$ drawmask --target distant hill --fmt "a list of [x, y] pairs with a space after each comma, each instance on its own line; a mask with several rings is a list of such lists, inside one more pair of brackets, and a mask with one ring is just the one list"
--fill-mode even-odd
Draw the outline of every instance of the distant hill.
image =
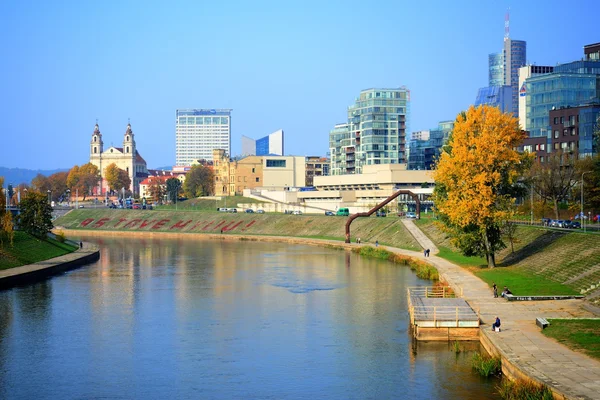
[[18, 168], [12, 168], [0, 167], [0, 176], [5, 178], [5, 185], [10, 184], [17, 185], [21, 183], [25, 183], [30, 184], [32, 179], [39, 174], [41, 174], [45, 176], [49, 176], [53, 174], [59, 172], [68, 171], [71, 169], [65, 168], [66, 169], [46, 170], [33, 170]]

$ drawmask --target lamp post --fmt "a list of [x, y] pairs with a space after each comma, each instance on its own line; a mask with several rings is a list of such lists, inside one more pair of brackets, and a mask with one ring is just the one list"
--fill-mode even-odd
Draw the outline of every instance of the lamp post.
[[583, 193], [584, 185], [584, 175], [593, 171], [586, 171], [582, 173], [581, 182], [581, 211], [580, 216], [583, 227], [585, 232], [586, 227], [585, 229], [584, 213], [583, 208], [584, 210], [584, 191]]
[[78, 188], [76, 188], [76, 208], [78, 208]]
[[50, 205], [51, 203], [51, 190], [49, 189], [47, 190], [48, 196], [48, 201]]
[[66, 190], [67, 196], [67, 206], [70, 206], [70, 189], [68, 189]]

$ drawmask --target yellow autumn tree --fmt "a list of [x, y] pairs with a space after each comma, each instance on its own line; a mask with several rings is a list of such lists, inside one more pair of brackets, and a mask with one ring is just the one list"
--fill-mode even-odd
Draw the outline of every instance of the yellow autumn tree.
[[518, 152], [514, 149], [521, 144], [525, 136], [524, 132], [519, 129], [518, 120], [511, 115], [502, 113], [498, 108], [489, 106], [472, 107], [458, 115], [448, 143], [437, 161], [434, 176], [436, 187], [434, 194], [434, 203], [446, 231], [452, 236], [453, 242], [465, 255], [474, 255], [485, 256], [489, 267], [495, 267], [495, 253], [505, 247], [501, 234], [502, 227], [514, 214], [514, 201], [523, 188], [516, 181], [531, 164], [530, 156]]

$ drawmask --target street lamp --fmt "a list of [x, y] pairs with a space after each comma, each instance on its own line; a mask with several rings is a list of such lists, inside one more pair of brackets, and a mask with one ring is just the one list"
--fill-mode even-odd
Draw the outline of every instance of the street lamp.
[[582, 224], [584, 228], [584, 232], [585, 232], [585, 228], [584, 213], [583, 209], [584, 207], [584, 191], [583, 193], [584, 185], [584, 175], [593, 171], [586, 171], [582, 173], [581, 182], [581, 211], [580, 216]]
[[70, 206], [70, 193], [71, 193], [70, 189], [68, 189], [66, 190], [67, 196], [67, 206]]
[[48, 196], [48, 201], [50, 205], [51, 203], [51, 190], [49, 189], [47, 190]]

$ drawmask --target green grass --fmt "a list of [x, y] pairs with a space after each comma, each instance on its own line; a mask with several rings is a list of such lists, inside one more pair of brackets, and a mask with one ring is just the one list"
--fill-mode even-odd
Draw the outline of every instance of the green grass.
[[555, 339], [559, 342], [577, 351], [581, 351], [594, 358], [600, 360], [600, 319], [548, 319], [550, 325], [542, 331], [547, 336]]
[[[223, 234], [261, 235], [317, 238], [341, 241], [345, 241], [345, 224], [348, 218], [328, 216], [321, 214], [288, 215], [280, 213], [267, 213], [263, 214], [251, 213], [224, 213], [213, 210], [200, 212], [189, 210], [168, 211], [154, 210], [115, 210], [103, 209], [85, 209], [73, 210], [55, 221], [55, 226], [68, 229], [163, 232], [220, 234], [220, 227], [238, 225], [230, 230], [226, 230]], [[359, 236], [363, 244], [372, 243], [378, 240], [380, 244], [409, 250], [421, 251], [421, 247], [407, 230], [398, 218], [371, 218], [357, 218], [351, 225], [351, 235], [353, 243]], [[181, 229], [172, 227], [179, 221], [192, 221]], [[137, 226], [125, 226], [131, 220], [141, 221]], [[154, 225], [161, 220], [169, 221], [154, 230]], [[81, 223], [87, 219], [94, 221], [85, 227]], [[96, 222], [105, 218], [104, 225], [96, 226]], [[118, 223], [120, 219], [125, 219], [127, 222]], [[145, 221], [145, 227], [140, 226]]]
[[505, 400], [553, 400], [554, 398], [552, 391], [547, 385], [539, 384], [526, 380], [520, 380], [512, 381], [505, 377], [496, 388], [501, 398]]
[[487, 283], [490, 287], [496, 282], [500, 294], [504, 285], [508, 287], [514, 295], [522, 296], [547, 295], [574, 295], [579, 294], [577, 291], [567, 286], [538, 275], [534, 275], [527, 271], [520, 269], [511, 267], [509, 268], [498, 267], [491, 269], [487, 268], [474, 271], [477, 276]]
[[600, 234], [584, 234], [579, 231], [562, 231], [533, 226], [518, 226], [515, 234], [514, 253], [505, 237], [507, 248], [495, 254], [498, 268], [486, 269], [486, 259], [478, 257], [465, 257], [453, 245], [450, 237], [438, 227], [436, 221], [430, 218], [424, 218], [416, 222], [419, 227], [440, 249], [439, 256], [471, 270], [491, 286], [494, 282], [501, 288], [507, 285], [516, 295], [568, 295], [595, 292], [592, 288], [600, 286], [600, 269], [596, 267], [600, 262]]
[[13, 246], [6, 244], [0, 250], [0, 270], [26, 265], [64, 255], [76, 250], [76, 247], [65, 243], [61, 243], [53, 239], [44, 240], [40, 240], [21, 231], [15, 231]]
[[488, 377], [494, 375], [499, 375], [501, 372], [501, 359], [498, 357], [492, 357], [478, 352], [473, 355], [472, 360], [472, 365], [473, 369], [477, 371], [480, 375], [484, 377]]

